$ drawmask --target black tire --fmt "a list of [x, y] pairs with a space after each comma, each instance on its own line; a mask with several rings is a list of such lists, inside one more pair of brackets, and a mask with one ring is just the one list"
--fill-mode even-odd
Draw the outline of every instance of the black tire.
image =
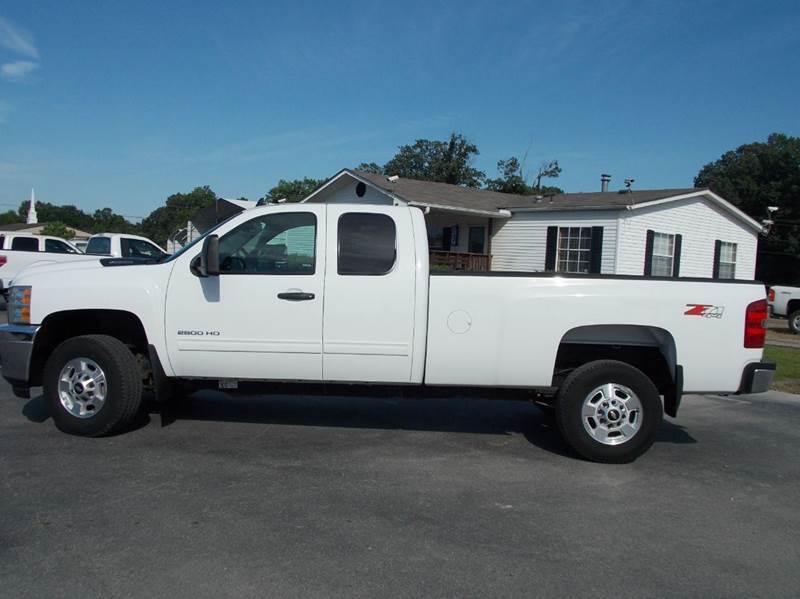
[[[140, 369], [133, 354], [123, 342], [116, 338], [105, 335], [85, 335], [66, 340], [55, 349], [45, 364], [43, 376], [44, 395], [51, 415], [57, 428], [69, 434], [92, 437], [108, 435], [125, 429], [137, 414], [142, 403], [142, 383]], [[59, 378], [61, 371], [69, 361], [79, 357], [90, 358], [105, 372], [107, 389], [105, 403], [96, 415], [85, 418], [74, 416], [63, 406], [59, 394]]]
[[[663, 416], [663, 410], [658, 391], [652, 381], [638, 369], [625, 363], [612, 360], [598, 360], [584, 365], [574, 370], [565, 380], [559, 390], [555, 410], [558, 427], [566, 442], [580, 455], [592, 461], [607, 463], [626, 463], [634, 460], [650, 448], [654, 441]], [[641, 422], [638, 431], [628, 440], [615, 445], [607, 445], [594, 438], [585, 428], [582, 415], [582, 410], [584, 402], [592, 391], [608, 383], [615, 383], [627, 387], [637, 396], [641, 405]]]
[[800, 327], [797, 325], [800, 324], [800, 310], [796, 310], [788, 315], [788, 326], [789, 330], [795, 334], [800, 334]]

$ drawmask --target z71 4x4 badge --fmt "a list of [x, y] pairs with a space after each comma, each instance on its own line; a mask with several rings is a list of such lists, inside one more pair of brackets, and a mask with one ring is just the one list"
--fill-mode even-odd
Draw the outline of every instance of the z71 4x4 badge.
[[703, 304], [686, 304], [687, 309], [684, 313], [684, 315], [691, 316], [698, 316], [706, 318], [722, 318], [724, 311], [724, 306], [718, 306]]

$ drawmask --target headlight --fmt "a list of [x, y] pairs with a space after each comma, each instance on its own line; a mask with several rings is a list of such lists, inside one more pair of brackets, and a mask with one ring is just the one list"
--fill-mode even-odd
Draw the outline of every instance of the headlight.
[[31, 286], [11, 286], [8, 297], [8, 310], [9, 322], [13, 324], [30, 324]]

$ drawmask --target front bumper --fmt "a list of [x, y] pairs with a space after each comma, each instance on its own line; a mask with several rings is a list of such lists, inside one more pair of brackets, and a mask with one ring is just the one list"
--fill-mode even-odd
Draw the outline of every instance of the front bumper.
[[750, 394], [768, 391], [772, 383], [775, 374], [776, 364], [772, 362], [759, 362], [749, 364], [744, 368], [740, 388], [738, 392], [741, 394]]
[[0, 363], [2, 367], [2, 375], [13, 387], [29, 388], [30, 361], [35, 337], [40, 327], [36, 325], [20, 325], [6, 324], [0, 326]]

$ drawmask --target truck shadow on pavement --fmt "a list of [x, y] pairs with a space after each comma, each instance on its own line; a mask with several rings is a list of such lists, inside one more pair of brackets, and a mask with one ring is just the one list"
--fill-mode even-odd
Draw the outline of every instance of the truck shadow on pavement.
[[[314, 395], [230, 396], [214, 391], [202, 391], [165, 404], [150, 403], [128, 432], [153, 424], [164, 428], [181, 421], [233, 422], [270, 425], [451, 432], [493, 435], [522, 434], [530, 444], [552, 453], [571, 457], [575, 455], [561, 438], [552, 416], [531, 403], [522, 401], [476, 399], [461, 397], [443, 399], [406, 397], [361, 397], [330, 395]], [[655, 442], [683, 444], [698, 442], [682, 427], [665, 418], [660, 428]], [[42, 423], [50, 418], [42, 395], [28, 401], [23, 408], [23, 414], [32, 422]]]

